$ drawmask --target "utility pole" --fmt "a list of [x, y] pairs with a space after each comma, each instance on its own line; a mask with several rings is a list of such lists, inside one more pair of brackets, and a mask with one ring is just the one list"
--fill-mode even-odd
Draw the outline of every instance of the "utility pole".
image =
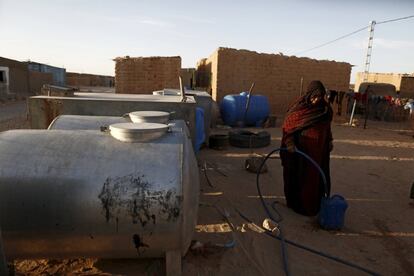
[[[371, 59], [372, 53], [373, 40], [375, 25], [376, 25], [376, 21], [372, 20], [374, 21], [370, 21], [369, 34], [368, 46], [365, 59], [364, 71], [363, 75], [363, 79], [362, 83], [368, 81], [369, 72]], [[352, 110], [349, 122], [349, 125], [352, 126], [352, 123], [356, 106], [356, 99], [354, 99], [353, 107]]]

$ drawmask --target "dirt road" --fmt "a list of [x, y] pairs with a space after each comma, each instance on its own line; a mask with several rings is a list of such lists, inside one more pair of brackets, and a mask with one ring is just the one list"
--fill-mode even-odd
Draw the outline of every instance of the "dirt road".
[[17, 102], [13, 102], [5, 104], [0, 104], [0, 122], [8, 120], [26, 115], [26, 110], [27, 110], [26, 106], [26, 101], [19, 101]]
[[27, 118], [27, 105], [26, 101], [19, 101], [15, 102], [9, 102], [5, 104], [0, 104], [0, 131], [11, 129], [22, 128], [29, 128], [29, 124]]

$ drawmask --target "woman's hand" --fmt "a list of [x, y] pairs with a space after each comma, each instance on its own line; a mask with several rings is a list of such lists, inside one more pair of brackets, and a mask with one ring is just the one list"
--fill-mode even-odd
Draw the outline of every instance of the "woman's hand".
[[294, 143], [292, 139], [288, 139], [287, 141], [286, 139], [286, 147], [288, 151], [288, 152], [292, 153], [295, 152], [296, 148]]

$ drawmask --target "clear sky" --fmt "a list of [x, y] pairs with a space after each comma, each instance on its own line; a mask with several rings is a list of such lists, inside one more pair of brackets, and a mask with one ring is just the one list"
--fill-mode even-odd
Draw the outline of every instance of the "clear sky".
[[[127, 55], [134, 56], [160, 56], [177, 55], [182, 56], [182, 67], [194, 67], [198, 60], [209, 55], [219, 46], [253, 50], [258, 52], [275, 53], [281, 52], [286, 55], [292, 55], [343, 35], [365, 26], [372, 20], [381, 21], [405, 16], [414, 15], [414, 0], [358, 0], [337, 1], [333, 0], [271, 1], [244, 1], [208, 0], [204, 1], [170, 0], [135, 1], [121, 0], [116, 1], [94, 0], [0, 0], [0, 56], [21, 60], [31, 60], [67, 68], [68, 71], [114, 75], [114, 57]], [[410, 73], [414, 72], [414, 18], [402, 21], [376, 26], [371, 71], [376, 72], [393, 72]], [[368, 35], [368, 31], [363, 31], [350, 37], [327, 46], [299, 55], [320, 59], [326, 59], [349, 62], [354, 65], [353, 74], [357, 71], [362, 71]]]

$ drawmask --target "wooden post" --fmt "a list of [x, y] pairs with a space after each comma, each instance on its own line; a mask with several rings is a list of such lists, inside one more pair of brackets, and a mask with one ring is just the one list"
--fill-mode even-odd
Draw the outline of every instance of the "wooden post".
[[300, 96], [302, 96], [303, 90], [303, 85], [304, 79], [305, 78], [301, 77], [301, 85], [300, 92]]
[[1, 228], [0, 230], [0, 275], [9, 275], [8, 272], [7, 262], [5, 256], [3, 245], [3, 242], [1, 232]]
[[166, 276], [178, 276], [182, 275], [181, 253], [180, 250], [172, 250], [166, 252]]

